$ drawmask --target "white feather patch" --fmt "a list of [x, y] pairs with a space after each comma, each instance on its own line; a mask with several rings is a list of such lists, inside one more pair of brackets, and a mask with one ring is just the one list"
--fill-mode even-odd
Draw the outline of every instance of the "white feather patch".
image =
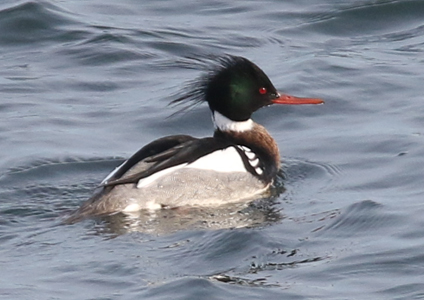
[[257, 167], [259, 164], [259, 159], [257, 158], [253, 159], [255, 160], [249, 161], [249, 162], [252, 167]]
[[140, 179], [137, 184], [137, 188], [142, 188], [150, 184], [159, 178], [165, 175], [173, 172], [178, 169], [185, 167], [187, 164], [186, 162], [185, 164], [181, 164], [176, 166], [165, 169], [155, 173], [145, 178]]
[[251, 130], [253, 127], [254, 123], [250, 118], [246, 121], [233, 121], [216, 111], [214, 111], [212, 115], [212, 117], [215, 127], [221, 130], [222, 131], [232, 131], [241, 132]]
[[263, 174], [263, 170], [259, 167], [255, 168], [255, 170], [258, 175], [262, 175]]
[[256, 158], [256, 154], [252, 152], [244, 151], [244, 152], [248, 158], [250, 160], [254, 160]]
[[205, 156], [200, 158], [187, 166], [189, 168], [193, 168], [206, 170], [210, 170], [220, 172], [247, 172], [241, 157], [240, 155], [234, 147], [229, 147], [222, 150], [218, 150], [211, 153]]
[[158, 172], [153, 174], [148, 177], [139, 180], [137, 184], [137, 188], [142, 188], [148, 186], [161, 177], [174, 172], [175, 171], [182, 168], [188, 168], [204, 170], [209, 170], [213, 171], [226, 173], [227, 172], [247, 172], [241, 157], [240, 155], [234, 147], [229, 147], [222, 150], [218, 150], [200, 158], [193, 162], [189, 164], [181, 164]]

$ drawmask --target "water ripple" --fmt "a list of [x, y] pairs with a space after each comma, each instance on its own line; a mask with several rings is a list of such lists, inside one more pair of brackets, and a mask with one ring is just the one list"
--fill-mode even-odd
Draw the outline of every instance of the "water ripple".
[[397, 30], [405, 26], [409, 27], [420, 23], [420, 17], [424, 12], [424, 2], [415, 0], [405, 1], [388, 0], [390, 1], [356, 1], [355, 3], [347, 5], [343, 4], [336, 8], [331, 12], [327, 11], [324, 13], [317, 14], [311, 18], [309, 22], [313, 25], [314, 30], [328, 34], [345, 36], [349, 34], [354, 36], [358, 35], [373, 34], [377, 32], [386, 32], [390, 30]]
[[400, 217], [382, 210], [383, 206], [375, 201], [369, 200], [365, 200], [353, 204], [343, 210], [337, 218], [330, 224], [323, 229], [321, 233], [335, 237], [345, 237], [361, 236], [368, 233], [369, 234], [376, 232], [380, 230], [386, 231], [390, 228], [395, 226], [401, 223], [401, 219]]
[[50, 3], [40, 1], [35, 2], [31, 1], [30, 2], [22, 3], [12, 7], [6, 8], [0, 11], [0, 28], [3, 28], [0, 32], [0, 44], [7, 46], [40, 43], [53, 40], [68, 34], [64, 28], [70, 24], [74, 24], [77, 22], [71, 18], [69, 13], [58, 7]]

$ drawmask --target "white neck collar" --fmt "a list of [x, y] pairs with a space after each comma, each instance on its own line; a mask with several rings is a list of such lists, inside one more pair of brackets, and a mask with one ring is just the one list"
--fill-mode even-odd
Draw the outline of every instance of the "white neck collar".
[[222, 131], [232, 131], [241, 132], [251, 130], [253, 127], [254, 123], [250, 118], [246, 121], [233, 121], [216, 111], [213, 111], [212, 115], [212, 119], [216, 128]]

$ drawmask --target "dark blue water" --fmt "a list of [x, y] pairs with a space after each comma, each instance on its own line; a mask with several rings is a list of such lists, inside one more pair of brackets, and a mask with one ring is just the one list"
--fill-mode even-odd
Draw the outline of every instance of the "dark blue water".
[[[0, 8], [0, 299], [424, 299], [424, 218], [424, 0], [253, 1], [27, 1], [3, 0]], [[320, 97], [327, 101], [323, 106], [269, 107], [256, 113], [253, 119], [267, 127], [278, 143], [283, 156], [283, 171], [272, 196], [246, 208], [236, 206], [213, 210], [164, 211], [152, 216], [144, 213], [131, 218], [115, 217], [62, 226], [63, 218], [90, 196], [93, 189], [110, 170], [145, 144], [160, 136], [185, 133], [201, 137], [213, 133], [207, 106], [168, 118], [176, 109], [166, 105], [185, 81], [200, 75], [198, 70], [182, 67], [181, 61], [187, 56], [223, 53], [245, 56], [259, 65], [269, 76], [279, 90], [299, 96]]]

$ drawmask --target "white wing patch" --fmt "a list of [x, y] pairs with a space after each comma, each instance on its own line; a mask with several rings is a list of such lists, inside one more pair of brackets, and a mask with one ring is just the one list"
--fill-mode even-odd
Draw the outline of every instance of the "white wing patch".
[[207, 170], [215, 171], [220, 172], [247, 172], [241, 157], [240, 155], [234, 147], [229, 147], [222, 150], [218, 150], [211, 153], [205, 156], [200, 158], [192, 163], [187, 165], [187, 168], [191, 168]]
[[247, 171], [243, 163], [242, 159], [237, 151], [234, 147], [230, 147], [223, 150], [218, 150], [198, 159], [192, 163], [188, 164], [186, 163], [182, 164], [162, 170], [153, 174], [148, 177], [140, 179], [137, 184], [137, 188], [141, 188], [146, 187], [154, 182], [163, 176], [170, 174], [179, 169], [184, 168], [188, 168], [204, 170], [209, 170], [219, 172], [247, 172]]
[[[151, 184], [163, 176], [170, 174], [179, 169], [186, 168], [214, 171], [223, 173], [238, 172], [248, 172], [246, 169], [242, 159], [235, 147], [229, 147], [222, 150], [218, 150], [200, 158], [190, 164], [186, 163], [171, 167], [153, 174], [150, 176], [139, 180], [137, 184], [137, 188], [144, 188]], [[238, 146], [246, 155], [250, 164], [254, 169], [258, 175], [262, 175], [263, 171], [261, 167], [259, 167], [259, 160], [254, 152], [247, 147], [243, 146]], [[106, 179], [114, 174], [114, 170]], [[128, 210], [132, 209], [129, 206]]]
[[181, 164], [176, 166], [165, 169], [155, 173], [145, 178], [140, 179], [137, 184], [137, 188], [142, 188], [149, 185], [150, 184], [155, 181], [159, 178], [165, 175], [173, 172], [177, 170], [178, 169], [185, 167], [187, 164], [186, 162], [185, 164]]

